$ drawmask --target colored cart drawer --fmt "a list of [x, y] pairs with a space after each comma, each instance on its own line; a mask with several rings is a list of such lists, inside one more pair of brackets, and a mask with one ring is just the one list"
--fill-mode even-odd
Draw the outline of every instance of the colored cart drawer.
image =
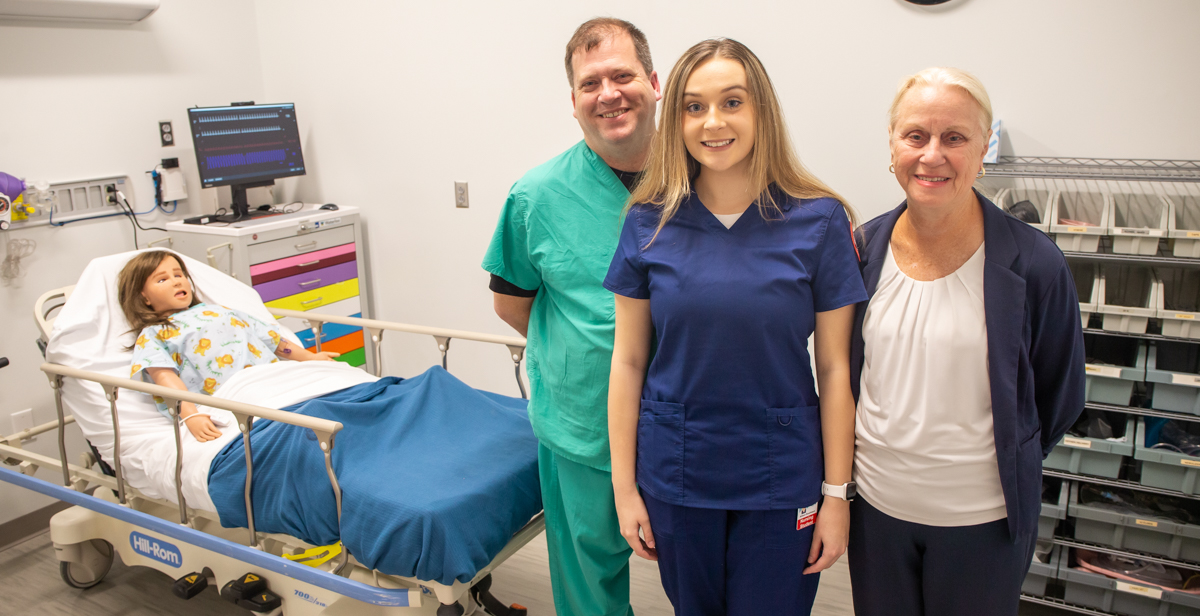
[[280, 279], [302, 274], [338, 264], [356, 260], [356, 244], [353, 243], [255, 265], [250, 267], [252, 285], [258, 285]]
[[[320, 315], [336, 316], [340, 317], [361, 316], [361, 302], [359, 297], [355, 296], [335, 303], [325, 305], [316, 311]], [[311, 329], [310, 324], [304, 319], [289, 317], [277, 318], [280, 325], [291, 331], [298, 333]]]
[[340, 361], [355, 367], [360, 367], [364, 365], [366, 361], [365, 348], [361, 348], [342, 355], [336, 358], [336, 361]]
[[[333, 339], [341, 337], [357, 331], [361, 331], [361, 328], [353, 326], [334, 323], [323, 323], [322, 328], [321, 342], [324, 344]], [[315, 346], [316, 340], [314, 330], [310, 328], [295, 332], [297, 336], [306, 348]], [[361, 318], [361, 314], [357, 313], [349, 316]]]
[[317, 251], [355, 242], [354, 228], [350, 226], [345, 226], [257, 244], [249, 245], [248, 250], [249, 261], [252, 266], [258, 264]]
[[290, 296], [352, 279], [358, 277], [357, 261], [349, 261], [344, 263], [321, 269], [253, 286], [265, 303]]
[[359, 278], [354, 279], [315, 289], [266, 303], [267, 308], [277, 308], [300, 311], [312, 310], [359, 295]]
[[[324, 343], [323, 343], [321, 351], [334, 352], [341, 354], [346, 354], [364, 347], [364, 335], [361, 328], [349, 334], [336, 338]], [[314, 352], [316, 348], [314, 346], [307, 349]]]

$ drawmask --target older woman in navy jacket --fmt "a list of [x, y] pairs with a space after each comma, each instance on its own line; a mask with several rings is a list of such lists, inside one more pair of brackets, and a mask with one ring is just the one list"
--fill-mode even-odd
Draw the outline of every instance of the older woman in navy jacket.
[[871, 299], [858, 305], [852, 343], [852, 379], [857, 401], [855, 476], [859, 497], [852, 505], [849, 556], [856, 614], [900, 616], [1016, 615], [1021, 583], [1032, 558], [1039, 512], [1042, 461], [1081, 412], [1084, 400], [1084, 348], [1075, 287], [1063, 255], [1047, 236], [1003, 212], [973, 189], [990, 138], [991, 106], [981, 82], [961, 71], [934, 67], [904, 80], [890, 110], [891, 169], [908, 197], [898, 208], [865, 224], [857, 233], [863, 277]]

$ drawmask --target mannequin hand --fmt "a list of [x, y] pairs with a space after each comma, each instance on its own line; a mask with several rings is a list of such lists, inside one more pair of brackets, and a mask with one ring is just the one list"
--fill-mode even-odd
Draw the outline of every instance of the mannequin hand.
[[[200, 415], [192, 419], [188, 419], [185, 423], [191, 433], [198, 442], [205, 442], [217, 439], [222, 434], [207, 415]], [[194, 414], [187, 417], [194, 417]]]
[[643, 500], [635, 487], [628, 489], [619, 489], [615, 491], [615, 502], [621, 534], [636, 554], [646, 560], [657, 561], [657, 554], [648, 514]]
[[312, 360], [321, 361], [334, 361], [334, 358], [339, 357], [341, 353], [331, 352], [324, 352], [314, 353]]
[[817, 516], [813, 538], [808, 559], [809, 566], [803, 572], [804, 574], [817, 573], [830, 567], [846, 552], [849, 532], [849, 502], [835, 497], [825, 497]]

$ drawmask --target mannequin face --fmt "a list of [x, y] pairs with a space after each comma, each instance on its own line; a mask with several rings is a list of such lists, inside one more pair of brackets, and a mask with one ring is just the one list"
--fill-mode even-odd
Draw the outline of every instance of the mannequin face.
[[193, 291], [191, 283], [175, 257], [169, 255], [164, 258], [157, 268], [147, 279], [143, 287], [141, 294], [147, 305], [156, 312], [178, 312], [186, 309], [191, 305]]

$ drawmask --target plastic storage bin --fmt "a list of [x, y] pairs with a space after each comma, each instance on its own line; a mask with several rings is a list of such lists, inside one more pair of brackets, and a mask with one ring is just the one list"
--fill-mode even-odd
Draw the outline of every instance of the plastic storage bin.
[[1200, 596], [1161, 590], [1155, 587], [1145, 586], [1118, 580], [1084, 570], [1069, 567], [1064, 564], [1059, 568], [1058, 578], [1064, 585], [1064, 601], [1113, 613], [1126, 614], [1130, 616], [1200, 616]]
[[1150, 318], [1157, 316], [1159, 307], [1158, 296], [1158, 285], [1151, 268], [1144, 266], [1113, 264], [1104, 264], [1100, 266], [1099, 295], [1100, 303], [1097, 309], [1103, 316], [1102, 328], [1111, 331], [1145, 333]]
[[1087, 358], [1085, 366], [1085, 401], [1125, 406], [1130, 405], [1135, 383], [1144, 382], [1147, 357], [1147, 344], [1136, 339], [1106, 336], [1085, 336], [1085, 353]]
[[1167, 235], [1170, 216], [1170, 204], [1157, 195], [1146, 194], [1115, 193], [1108, 196], [1111, 202], [1110, 233], [1113, 237], [1113, 252], [1119, 254], [1154, 255], [1158, 253], [1159, 239]]
[[1100, 302], [1099, 297], [1099, 265], [1092, 263], [1086, 263], [1075, 261], [1069, 261], [1068, 264], [1075, 284], [1080, 305], [1080, 313], [1082, 320], [1082, 326], [1087, 329], [1092, 314], [1096, 313]]
[[[1043, 497], [1039, 519], [1037, 536], [1039, 540], [1048, 540], [1052, 538], [1059, 521], [1065, 519], [1067, 515], [1070, 493], [1065, 484], [1061, 479], [1049, 477], [1043, 477]], [[1047, 503], [1047, 497], [1051, 501]]]
[[1075, 539], [1122, 549], [1154, 554], [1177, 560], [1200, 561], [1200, 526], [1180, 523], [1165, 517], [1149, 517], [1131, 513], [1124, 513], [1097, 505], [1081, 503], [1079, 496], [1080, 488], [1078, 483], [1073, 483], [1070, 492], [1069, 515], [1075, 519]]
[[1040, 219], [1039, 223], [1026, 222], [1031, 226], [1048, 233], [1053, 215], [1053, 194], [1047, 190], [1041, 190], [1021, 188], [1006, 188], [997, 193], [995, 203], [1001, 209], [1008, 212], [1014, 204], [1024, 201], [1028, 201], [1033, 204], [1038, 213]]
[[1147, 486], [1178, 491], [1187, 494], [1195, 495], [1200, 493], [1200, 458], [1161, 449], [1147, 448], [1145, 418], [1137, 420], [1137, 427], [1134, 458], [1142, 462], [1139, 483]]
[[1200, 346], [1191, 343], [1160, 341], [1150, 345], [1147, 356], [1146, 383], [1153, 383], [1150, 406], [1155, 409], [1200, 415]]
[[1043, 467], [1073, 473], [1117, 479], [1125, 457], [1133, 455], [1134, 449], [1133, 437], [1135, 429], [1135, 419], [1130, 415], [1123, 427], [1124, 441], [1112, 441], [1105, 439], [1064, 436], [1043, 463]]
[[1168, 236], [1172, 245], [1173, 256], [1195, 258], [1200, 257], [1200, 199], [1193, 196], [1172, 196], [1161, 198], [1170, 204], [1171, 212]]
[[1154, 273], [1158, 283], [1158, 302], [1157, 317], [1162, 320], [1162, 335], [1200, 339], [1200, 271], [1188, 269], [1156, 268]]
[[1054, 217], [1050, 230], [1055, 236], [1055, 241], [1062, 250], [1080, 252], [1098, 252], [1100, 237], [1110, 232], [1110, 202], [1103, 194], [1094, 192], [1057, 192], [1053, 201], [1052, 210]]
[[1062, 553], [1065, 548], [1046, 542], [1038, 541], [1032, 562], [1021, 588], [1021, 593], [1037, 596], [1045, 596], [1048, 582], [1057, 578]]

